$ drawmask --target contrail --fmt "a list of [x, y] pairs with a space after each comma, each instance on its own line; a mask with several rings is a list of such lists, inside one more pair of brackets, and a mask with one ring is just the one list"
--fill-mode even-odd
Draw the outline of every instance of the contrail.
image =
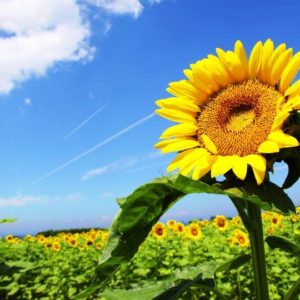
[[125, 128], [114, 134], [108, 138], [82, 153], [71, 159], [67, 161], [55, 169], [49, 172], [41, 177], [37, 179], [33, 182], [35, 184], [58, 172], [82, 158], [114, 140], [132, 129], [136, 127], [149, 120], [155, 116], [155, 113], [151, 113], [145, 117], [133, 123]]
[[81, 123], [74, 129], [69, 133], [66, 135], [64, 139], [66, 140], [67, 139], [77, 132], [78, 131], [87, 123], [103, 110], [108, 104], [109, 103], [106, 103], [102, 106], [96, 111], [92, 114], [86, 119]]

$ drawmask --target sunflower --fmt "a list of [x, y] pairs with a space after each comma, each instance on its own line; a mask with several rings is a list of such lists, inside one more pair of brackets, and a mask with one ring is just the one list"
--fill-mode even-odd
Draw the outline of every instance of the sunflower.
[[229, 223], [226, 217], [221, 215], [217, 215], [213, 220], [214, 225], [216, 226], [218, 230], [223, 231], [227, 229], [229, 224]]
[[61, 250], [61, 246], [59, 242], [56, 241], [52, 243], [52, 250], [57, 251], [55, 252], [59, 252]]
[[202, 237], [202, 233], [200, 228], [198, 224], [194, 223], [189, 224], [186, 228], [186, 236], [191, 239], [198, 240]]
[[290, 216], [290, 220], [292, 223], [296, 223], [299, 219], [299, 216], [295, 214], [294, 214]]
[[167, 235], [166, 228], [164, 224], [160, 222], [156, 223], [152, 228], [152, 231], [151, 232], [154, 237], [158, 239], [162, 239], [166, 237]]
[[210, 55], [190, 65], [190, 69], [183, 70], [187, 78], [170, 84], [167, 91], [175, 97], [159, 100], [155, 103], [161, 108], [156, 110], [158, 115], [180, 124], [167, 128], [161, 135], [162, 141], [155, 145], [164, 153], [177, 152], [179, 153], [168, 167], [167, 171], [178, 169], [181, 174], [186, 176], [190, 175], [194, 180], [198, 180], [209, 172], [213, 178], [231, 171], [241, 180], [246, 179], [248, 167], [252, 168], [254, 176], [258, 185], [264, 181], [267, 165], [265, 155], [271, 153], [277, 153], [283, 148], [295, 147], [299, 145], [298, 140], [286, 131], [285, 124], [291, 112], [300, 109], [300, 80], [292, 84], [300, 66], [300, 52], [294, 55], [291, 48], [287, 49], [284, 43], [275, 48], [273, 41], [268, 39], [264, 44], [260, 41], [254, 46], [248, 59], [242, 41], [236, 41], [233, 51], [224, 51], [220, 48], [216, 48], [217, 55]]
[[68, 242], [71, 247], [76, 247], [77, 245], [77, 239], [74, 237], [70, 237], [72, 238], [69, 238]]
[[270, 221], [272, 226], [276, 227], [280, 227], [282, 223], [282, 217], [283, 219], [282, 215], [275, 213], [271, 216]]
[[179, 222], [177, 224], [176, 222], [176, 227], [174, 229], [175, 232], [180, 235], [184, 234], [186, 229], [185, 225]]
[[240, 230], [236, 230], [234, 233], [234, 237], [233, 239], [234, 243], [242, 247], [248, 247], [249, 245], [249, 240], [248, 235], [244, 232]]
[[174, 220], [168, 220], [166, 224], [169, 229], [175, 229], [177, 224], [178, 223]]
[[14, 236], [9, 234], [9, 235], [6, 236], [5, 239], [7, 242], [12, 242], [14, 238]]
[[240, 226], [242, 223], [241, 218], [238, 216], [236, 216], [232, 218], [231, 223], [235, 226]]

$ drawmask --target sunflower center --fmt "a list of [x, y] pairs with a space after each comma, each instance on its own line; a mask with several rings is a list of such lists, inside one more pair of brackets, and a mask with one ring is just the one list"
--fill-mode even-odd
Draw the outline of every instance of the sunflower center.
[[242, 83], [231, 85], [224, 89], [207, 100], [198, 119], [199, 132], [198, 130], [199, 141], [202, 142], [201, 135], [204, 134], [208, 135], [215, 144], [219, 155], [235, 155], [244, 156], [250, 154], [256, 153], [259, 145], [266, 140], [270, 131], [276, 115], [276, 106], [279, 99], [282, 99], [282, 94], [273, 88], [256, 80], [248, 80]]

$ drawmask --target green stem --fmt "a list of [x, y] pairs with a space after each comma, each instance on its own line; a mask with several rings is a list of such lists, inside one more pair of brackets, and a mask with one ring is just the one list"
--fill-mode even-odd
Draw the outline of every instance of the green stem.
[[261, 213], [261, 209], [253, 203], [248, 202], [247, 210], [249, 219], [256, 225], [249, 230], [249, 234], [251, 246], [252, 258], [254, 272], [256, 296], [256, 300], [269, 300], [268, 285], [266, 267], [264, 247], [263, 229], [262, 224]]

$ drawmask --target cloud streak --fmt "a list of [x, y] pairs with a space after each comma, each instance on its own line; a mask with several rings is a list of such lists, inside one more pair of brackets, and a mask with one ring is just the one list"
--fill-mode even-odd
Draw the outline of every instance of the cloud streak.
[[64, 139], [66, 140], [76, 133], [77, 132], [90, 121], [102, 111], [103, 111], [108, 104], [109, 103], [106, 103], [102, 106], [96, 111], [87, 118], [82, 122], [75, 128], [66, 135]]
[[62, 164], [58, 167], [49, 172], [37, 179], [33, 181], [33, 185], [57, 173], [65, 168], [70, 165], [90, 154], [100, 148], [113, 141], [119, 137], [123, 135], [129, 131], [142, 124], [153, 118], [155, 115], [155, 113], [152, 113], [131, 124], [125, 128], [112, 135], [106, 139], [100, 142], [94, 146], [85, 151], [71, 159]]

